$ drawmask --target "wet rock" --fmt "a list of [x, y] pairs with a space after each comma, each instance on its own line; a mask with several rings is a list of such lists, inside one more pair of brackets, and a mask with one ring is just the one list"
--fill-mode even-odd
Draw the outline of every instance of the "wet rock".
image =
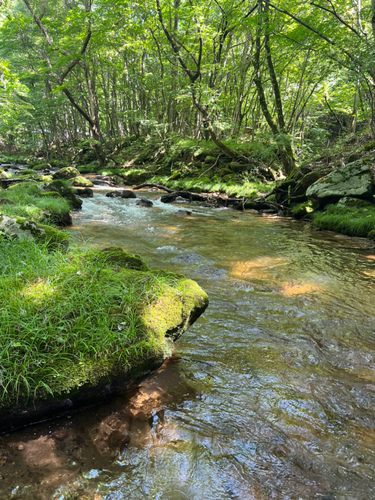
[[153, 205], [154, 205], [152, 201], [145, 197], [142, 197], [136, 204], [137, 206], [144, 207], [153, 207]]
[[178, 196], [174, 193], [169, 193], [167, 194], [162, 196], [161, 198], [161, 202], [166, 203], [171, 203], [175, 201], [177, 197]]
[[82, 198], [92, 198], [94, 194], [93, 190], [91, 188], [87, 187], [85, 188], [77, 188], [73, 189], [74, 193], [78, 196]]
[[320, 179], [309, 187], [306, 192], [306, 196], [317, 206], [322, 207], [328, 204], [333, 203], [344, 197], [352, 197], [366, 199], [371, 199], [375, 191], [374, 176], [375, 178], [375, 166], [364, 164], [363, 160], [358, 160], [334, 171]]
[[172, 262], [175, 263], [195, 264], [205, 260], [201, 255], [193, 253], [185, 253], [174, 258]]
[[53, 179], [63, 179], [67, 180], [75, 178], [80, 176], [80, 173], [76, 168], [72, 167], [66, 167], [57, 171], [52, 175]]
[[204, 275], [205, 277], [217, 279], [223, 276], [228, 273], [224, 270], [218, 268], [214, 266], [210, 266], [206, 265], [208, 266], [199, 266], [196, 270], [199, 274], [200, 275]]
[[110, 192], [106, 194], [106, 197], [112, 198], [116, 198], [131, 199], [137, 198], [137, 196], [133, 191], [126, 189], [122, 190], [119, 190]]
[[183, 210], [178, 210], [178, 211], [174, 213], [174, 215], [179, 216], [188, 216], [192, 215], [192, 212]]

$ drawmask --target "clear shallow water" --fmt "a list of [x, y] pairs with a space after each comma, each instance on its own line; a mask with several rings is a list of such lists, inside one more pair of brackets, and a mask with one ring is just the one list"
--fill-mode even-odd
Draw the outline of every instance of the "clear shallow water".
[[[110, 199], [99, 193], [92, 200], [85, 200], [82, 211], [75, 215], [73, 228], [78, 244], [88, 241], [100, 247], [119, 245], [128, 251], [141, 254], [151, 266], [182, 272], [200, 283], [210, 296], [210, 306], [202, 318], [177, 342], [175, 356], [154, 375], [126, 397], [99, 408], [30, 428], [2, 439], [3, 452], [8, 454], [6, 464], [0, 467], [0, 498], [51, 498], [197, 500], [255, 499], [259, 500], [282, 499], [369, 500], [375, 496], [375, 250], [366, 250], [364, 243], [329, 233], [316, 232], [305, 224], [224, 210], [214, 210], [186, 204], [166, 205], [156, 201], [154, 208], [137, 208], [134, 200]], [[194, 211], [189, 216], [175, 215], [178, 210]], [[67, 490], [76, 492], [77, 496], [69, 496]]]

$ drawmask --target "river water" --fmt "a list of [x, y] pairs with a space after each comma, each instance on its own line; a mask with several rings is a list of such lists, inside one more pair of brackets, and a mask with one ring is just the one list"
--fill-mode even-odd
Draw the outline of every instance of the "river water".
[[175, 354], [160, 370], [125, 397], [94, 409], [26, 429], [2, 438], [3, 460], [0, 453], [0, 499], [173, 500], [301, 500], [369, 500], [375, 497], [375, 251], [365, 247], [369, 243], [325, 232], [317, 232], [306, 223], [227, 210], [217, 210], [184, 203], [167, 205], [156, 200], [160, 193], [146, 193], [156, 202], [153, 208], [136, 207], [135, 200], [110, 199], [98, 191], [93, 199], [84, 200], [82, 211], [75, 215], [73, 231], [78, 245], [89, 243], [100, 247], [118, 245], [130, 252], [139, 253], [151, 267], [181, 272], [196, 280], [210, 295], [210, 305], [205, 313], [176, 344]]

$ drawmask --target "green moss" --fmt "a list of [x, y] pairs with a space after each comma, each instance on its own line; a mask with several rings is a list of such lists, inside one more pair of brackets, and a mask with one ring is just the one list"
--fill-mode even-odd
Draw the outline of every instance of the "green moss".
[[292, 208], [292, 216], [296, 219], [300, 219], [313, 212], [312, 203], [309, 201], [297, 205]]
[[171, 337], [176, 338], [203, 312], [208, 302], [207, 296], [196, 283], [171, 273], [135, 270], [120, 266], [110, 256], [121, 254], [119, 248], [105, 251], [77, 251], [66, 254], [49, 254], [33, 242], [26, 241], [21, 244], [14, 242], [0, 242], [0, 302], [8, 307], [0, 307], [0, 344], [8, 348], [0, 352], [0, 362], [2, 382], [0, 389], [0, 409], [8, 408], [34, 400], [53, 398], [58, 399], [78, 390], [81, 386], [91, 386], [126, 375], [135, 376], [147, 366], [155, 366], [171, 353]]
[[60, 170], [59, 170], [53, 174], [53, 178], [56, 179], [64, 179], [66, 180], [71, 179], [80, 175], [80, 173], [76, 168], [72, 167], [66, 167]]
[[371, 151], [375, 149], [375, 141], [372, 141], [368, 143], [362, 148], [366, 151]]
[[366, 208], [357, 208], [340, 207], [336, 205], [331, 205], [323, 212], [316, 213], [314, 217], [314, 223], [321, 229], [334, 231], [351, 236], [363, 237], [367, 237], [369, 233], [375, 229], [375, 207], [373, 206]]
[[139, 255], [134, 255], [126, 253], [121, 247], [108, 247], [110, 248], [103, 249], [100, 254], [96, 254], [96, 258], [102, 258], [106, 262], [123, 268], [130, 269], [145, 271], [149, 270], [148, 266], [144, 263]]
[[367, 238], [375, 240], [375, 229], [373, 230], [372, 230], [368, 233]]
[[69, 184], [65, 181], [60, 179], [61, 180], [54, 180], [50, 183], [45, 186], [48, 191], [54, 191], [60, 194], [64, 198], [65, 198], [72, 208], [80, 209], [82, 205], [82, 201], [76, 196], [73, 190]]
[[11, 217], [19, 216], [40, 223], [47, 219], [52, 222], [58, 224], [70, 217], [70, 209], [66, 201], [56, 192], [52, 194], [46, 193], [35, 183], [20, 183], [2, 192], [2, 197], [12, 203], [2, 207], [2, 212]]
[[82, 176], [79, 176], [69, 179], [69, 183], [73, 186], [78, 187], [92, 187], [94, 186], [92, 182]]

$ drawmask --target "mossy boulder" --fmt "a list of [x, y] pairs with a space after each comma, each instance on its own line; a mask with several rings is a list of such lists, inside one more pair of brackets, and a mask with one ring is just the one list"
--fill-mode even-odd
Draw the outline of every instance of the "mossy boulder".
[[204, 163], [207, 165], [211, 165], [215, 163], [216, 162], [216, 158], [213, 156], [208, 155], [208, 156], [205, 157]]
[[357, 152], [352, 152], [347, 159], [347, 164], [352, 163], [361, 159], [361, 154]]
[[93, 187], [94, 185], [91, 181], [82, 176], [78, 175], [79, 176], [69, 179], [69, 183], [73, 186], [78, 187]]
[[76, 168], [72, 167], [66, 167], [57, 171], [53, 174], [53, 179], [61, 179], [68, 180], [80, 176], [80, 173]]
[[73, 189], [65, 184], [62, 180], [55, 180], [45, 185], [44, 189], [48, 192], [54, 191], [67, 200], [70, 206], [75, 209], [80, 209], [82, 206], [82, 200], [79, 199], [73, 191]]
[[340, 199], [344, 197], [353, 197], [365, 199], [371, 199], [375, 192], [374, 173], [374, 166], [365, 164], [362, 160], [358, 160], [334, 171], [320, 179], [309, 187], [306, 192], [307, 197], [317, 206], [321, 207], [331, 203], [335, 203]]
[[10, 175], [4, 170], [0, 169], [0, 178], [7, 179], [11, 178], [10, 177]]
[[27, 240], [34, 240], [39, 243], [47, 245], [48, 248], [52, 250], [59, 249], [67, 249], [69, 239], [67, 234], [52, 227], [36, 223], [20, 217], [12, 218], [0, 213], [0, 233], [4, 234], [12, 240], [16, 239], [21, 242]]
[[124, 169], [122, 170], [116, 171], [118, 175], [123, 178], [124, 182], [127, 184], [137, 184], [145, 181], [151, 178], [154, 174], [154, 172], [145, 172], [144, 170], [138, 169]]
[[369, 232], [367, 236], [367, 238], [374, 240], [375, 240], [375, 230], [373, 230]]
[[235, 173], [229, 168], [222, 168], [218, 173], [219, 176], [223, 178], [224, 177], [229, 175], [233, 175]]
[[[17, 427], [102, 402], [131, 388], [147, 375], [157, 369], [172, 352], [174, 342], [208, 307], [208, 297], [198, 284], [180, 275], [162, 271], [150, 271], [138, 256], [131, 256], [118, 247], [100, 251], [78, 252], [66, 255], [66, 262], [60, 262], [46, 263], [47, 274], [37, 271], [33, 280], [29, 275], [20, 295], [19, 279], [10, 272], [8, 280], [14, 280], [13, 287], [8, 287], [17, 297], [15, 315], [22, 309], [22, 325], [17, 327], [8, 337], [11, 362], [2, 362], [2, 376], [9, 376], [6, 370], [11, 370], [11, 378], [5, 395], [0, 401], [0, 432], [6, 432]], [[19, 367], [28, 383], [19, 388], [13, 370], [14, 360], [31, 356], [26, 371]], [[20, 352], [19, 332], [18, 328], [22, 328], [23, 339], [28, 342], [27, 350]], [[27, 324], [32, 324], [34, 328], [29, 335]], [[12, 307], [13, 295], [6, 299]], [[20, 321], [16, 317], [14, 325], [19, 325]], [[48, 364], [44, 362], [48, 351]], [[35, 324], [39, 330], [35, 335]], [[137, 268], [128, 268], [134, 264]]]

